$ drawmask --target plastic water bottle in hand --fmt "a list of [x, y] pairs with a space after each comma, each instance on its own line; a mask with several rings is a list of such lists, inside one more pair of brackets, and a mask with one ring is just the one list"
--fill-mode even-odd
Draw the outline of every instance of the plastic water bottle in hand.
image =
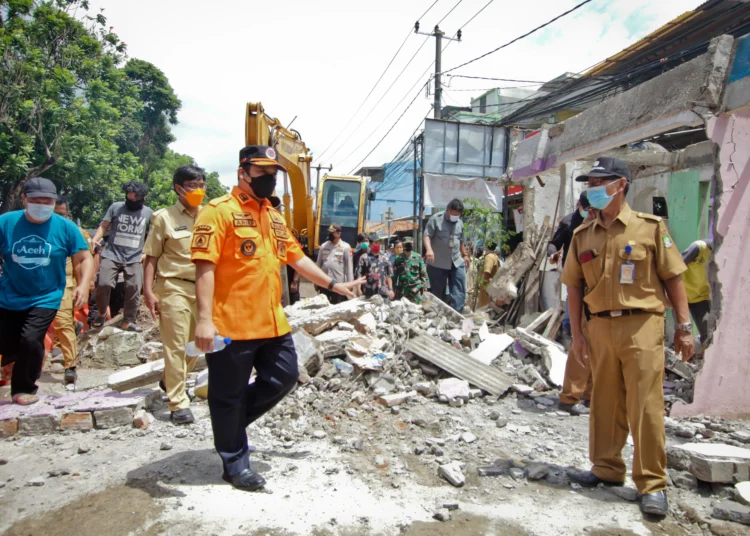
[[[218, 335], [214, 336], [214, 349], [212, 353], [220, 351], [224, 349], [228, 345], [232, 343], [231, 338]], [[186, 355], [190, 357], [196, 357], [204, 353], [196, 346], [195, 341], [190, 341], [186, 346]]]

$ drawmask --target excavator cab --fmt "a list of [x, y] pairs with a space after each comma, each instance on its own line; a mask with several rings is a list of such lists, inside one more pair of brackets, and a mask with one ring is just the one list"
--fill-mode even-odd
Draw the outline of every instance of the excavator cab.
[[354, 247], [356, 243], [356, 237], [364, 228], [368, 197], [367, 184], [367, 178], [359, 176], [339, 176], [326, 174], [321, 180], [318, 192], [317, 206], [318, 224], [316, 229], [315, 250], [319, 249], [320, 245], [327, 240], [328, 229], [331, 224], [339, 224], [342, 228], [342, 240]]

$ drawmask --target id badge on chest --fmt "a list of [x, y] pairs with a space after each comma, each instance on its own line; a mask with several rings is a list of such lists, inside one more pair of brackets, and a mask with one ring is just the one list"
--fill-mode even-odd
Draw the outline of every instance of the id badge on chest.
[[449, 247], [452, 248], [455, 246], [455, 240], [453, 236], [452, 235], [449, 241]]
[[625, 262], [621, 265], [620, 276], [620, 284], [626, 284], [630, 285], [634, 283], [635, 265], [631, 262]]

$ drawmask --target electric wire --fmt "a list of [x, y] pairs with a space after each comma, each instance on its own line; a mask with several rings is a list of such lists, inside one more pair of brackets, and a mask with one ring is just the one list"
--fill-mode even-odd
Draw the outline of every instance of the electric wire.
[[514, 39], [490, 51], [457, 66], [442, 72], [441, 75], [446, 74], [473, 63], [509, 46], [527, 37], [575, 11], [594, 0], [584, 0], [584, 1], [565, 12], [559, 15], [545, 23]]
[[440, 25], [459, 5], [463, 2], [463, 0], [459, 0], [447, 14], [436, 24], [436, 27]]
[[483, 80], [492, 81], [515, 82], [521, 83], [540, 84], [545, 84], [547, 81], [540, 81], [522, 80], [499, 78], [485, 77], [475, 76], [459, 75], [447, 74], [448, 77], [453, 78], [461, 78]]
[[[412, 29], [410, 28], [405, 38], [370, 91], [351, 117], [348, 122], [331, 143], [321, 154], [318, 158], [319, 161], [327, 151], [333, 146], [343, 133], [347, 129], [366, 102], [375, 90], [397, 57], [412, 34]], [[435, 0], [419, 18], [417, 19], [418, 21], [429, 13], [434, 6], [439, 2], [439, 0]]]

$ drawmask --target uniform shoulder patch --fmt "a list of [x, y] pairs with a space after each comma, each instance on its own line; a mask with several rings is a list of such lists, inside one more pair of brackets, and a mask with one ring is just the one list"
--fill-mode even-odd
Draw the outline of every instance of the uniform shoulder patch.
[[638, 211], [637, 216], [640, 218], [657, 222], [661, 222], [662, 221], [662, 217], [651, 214], [639, 212]]
[[226, 195], [215, 198], [211, 200], [208, 204], [212, 206], [216, 206], [229, 200], [232, 198], [232, 194], [226, 194]]

